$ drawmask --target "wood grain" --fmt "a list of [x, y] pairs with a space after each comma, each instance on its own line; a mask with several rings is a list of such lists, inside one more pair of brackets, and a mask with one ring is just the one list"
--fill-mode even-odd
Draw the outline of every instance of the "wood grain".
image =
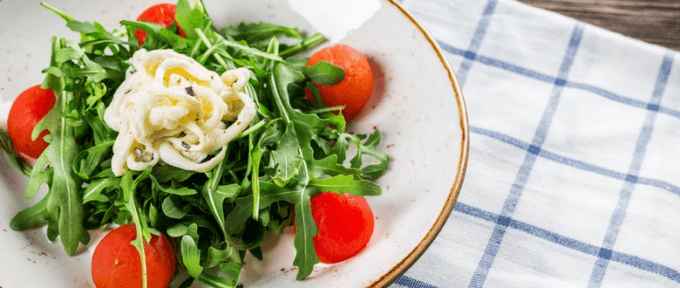
[[521, 2], [549, 10], [628, 36], [676, 50], [680, 52], [680, 0], [518, 0]]

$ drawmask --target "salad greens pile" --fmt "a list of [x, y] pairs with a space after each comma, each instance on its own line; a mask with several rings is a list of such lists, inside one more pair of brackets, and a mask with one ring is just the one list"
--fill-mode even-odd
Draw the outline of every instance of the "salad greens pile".
[[[34, 140], [42, 130], [50, 130], [46, 140], [50, 144], [30, 170], [13, 151], [7, 135], [0, 135], [0, 145], [16, 165], [30, 177], [26, 193], [28, 199], [33, 198], [44, 183], [50, 189], [40, 201], [17, 214], [11, 221], [11, 228], [21, 231], [46, 224], [48, 238], [54, 242], [58, 236], [66, 253], [73, 256], [80, 243], [88, 244], [89, 230], [102, 229], [111, 223], [135, 223], [138, 237], [133, 243], [144, 260], [144, 242], [153, 234], [165, 233], [175, 241], [181, 265], [191, 277], [179, 287], [187, 287], [196, 279], [213, 287], [235, 287], [246, 253], [262, 259], [261, 245], [268, 231], [278, 234], [295, 220], [297, 228], [294, 244], [296, 255], [293, 264], [299, 268], [295, 279], [305, 279], [319, 261], [312, 240], [317, 231], [311, 212], [310, 199], [321, 192], [348, 193], [360, 196], [381, 194], [381, 187], [371, 181], [387, 171], [389, 157], [376, 149], [381, 139], [379, 130], [367, 136], [347, 133], [345, 120], [341, 113], [333, 114], [343, 107], [325, 107], [313, 82], [328, 84], [338, 83], [344, 75], [342, 69], [326, 62], [305, 69], [306, 59], [299, 55], [326, 40], [319, 34], [307, 36], [296, 29], [267, 23], [239, 23], [217, 30], [200, 1], [192, 7], [187, 0], [179, 0], [175, 18], [179, 25], [166, 28], [152, 23], [122, 20], [123, 29], [108, 31], [101, 24], [78, 21], [48, 5], [43, 5], [63, 18], [71, 30], [80, 33], [80, 42], [53, 37], [50, 66], [44, 70], [47, 75], [41, 87], [55, 91], [57, 104], [33, 131]], [[193, 58], [210, 70], [219, 73], [239, 67], [247, 67], [253, 74], [244, 90], [256, 103], [257, 114], [247, 130], [228, 146], [227, 155], [218, 166], [206, 173], [187, 171], [167, 165], [158, 165], [143, 171], [129, 171], [117, 178], [110, 169], [113, 143], [118, 134], [103, 121], [104, 112], [118, 86], [124, 81], [126, 70], [131, 69], [130, 59], [134, 52], [141, 49], [170, 49]], [[148, 35], [141, 47], [136, 43], [134, 33], [138, 28]], [[314, 99], [305, 99], [305, 89], [309, 89]], [[176, 34], [179, 27], [186, 33], [186, 39]], [[363, 163], [366, 156], [374, 158], [370, 163]], [[351, 146], [356, 148], [357, 153], [347, 153]], [[147, 270], [143, 266], [144, 284]]]

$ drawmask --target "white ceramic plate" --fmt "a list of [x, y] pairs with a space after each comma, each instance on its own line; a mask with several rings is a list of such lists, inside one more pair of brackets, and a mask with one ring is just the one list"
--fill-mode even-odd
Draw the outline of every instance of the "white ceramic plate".
[[[299, 27], [308, 32], [321, 31], [335, 42], [346, 43], [365, 53], [371, 61], [377, 78], [377, 95], [352, 129], [363, 134], [379, 128], [384, 136], [379, 149], [388, 153], [393, 159], [388, 172], [377, 181], [383, 188], [383, 196], [368, 198], [376, 217], [376, 230], [366, 249], [348, 261], [335, 265], [318, 265], [310, 278], [299, 282], [294, 282], [292, 231], [278, 237], [271, 237], [264, 245], [264, 261], [249, 260], [241, 276], [246, 287], [384, 287], [391, 283], [417, 259], [434, 239], [451, 212], [462, 183], [468, 156], [468, 126], [464, 101], [454, 74], [441, 50], [414, 18], [395, 1], [375, 0], [329, 0], [321, 1], [299, 0], [238, 1], [205, 1], [208, 11], [218, 27], [238, 21], [263, 21]], [[59, 242], [52, 243], [47, 240], [44, 228], [26, 232], [12, 231], [9, 227], [10, 219], [23, 208], [34, 203], [23, 198], [27, 179], [0, 157], [0, 276], [0, 288], [48, 287], [92, 287], [89, 269], [91, 253], [104, 232], [93, 233], [93, 244], [80, 247], [79, 254], [73, 257], [65, 256]], [[49, 63], [50, 39], [53, 35], [74, 39], [78, 36], [67, 29], [63, 20], [39, 6], [39, 1], [5, 1], [0, 1], [0, 118], [4, 123], [11, 101], [23, 90], [42, 81], [41, 71]], [[133, 19], [156, 1], [121, 0], [99, 1], [52, 0], [47, 2], [82, 21], [98, 21], [108, 28], [118, 28], [120, 19]]]

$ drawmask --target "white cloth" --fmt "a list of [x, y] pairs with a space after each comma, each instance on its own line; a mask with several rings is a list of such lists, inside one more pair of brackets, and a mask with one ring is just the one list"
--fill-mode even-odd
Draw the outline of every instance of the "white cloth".
[[550, 12], [509, 0], [404, 0], [403, 4], [441, 44], [459, 78], [467, 104], [471, 132], [469, 162], [463, 187], [454, 211], [438, 237], [420, 259], [392, 287], [680, 287], [680, 171], [680, 53], [636, 40]]

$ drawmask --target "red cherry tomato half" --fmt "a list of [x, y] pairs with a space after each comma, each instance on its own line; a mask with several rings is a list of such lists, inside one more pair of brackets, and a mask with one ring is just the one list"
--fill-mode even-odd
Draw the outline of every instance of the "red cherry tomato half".
[[366, 246], [370, 239], [374, 229], [374, 216], [371, 208], [364, 198], [348, 194], [339, 194], [328, 192], [324, 192], [312, 198], [311, 202], [312, 214], [319, 232], [313, 239], [316, 252], [321, 262], [326, 263], [335, 263], [343, 261], [357, 254]]
[[342, 112], [348, 122], [356, 117], [362, 110], [367, 103], [372, 93], [374, 85], [374, 79], [371, 67], [366, 56], [359, 51], [347, 45], [342, 44], [338, 44], [333, 46], [322, 49], [314, 53], [305, 65], [309, 67], [322, 60], [343, 68], [345, 72], [345, 76], [342, 81], [334, 85], [323, 85], [315, 84], [320, 91], [324, 104], [329, 107], [336, 106], [345, 105], [345, 109]]
[[[142, 269], [140, 257], [137, 249], [129, 243], [137, 238], [135, 224], [126, 224], [111, 231], [102, 239], [95, 249], [92, 259], [91, 270], [93, 280], [97, 288], [118, 288], [123, 287], [136, 288], [142, 288]], [[167, 288], [173, 278], [175, 263], [174, 251], [168, 239], [163, 235], [152, 235], [151, 240], [144, 245], [147, 270], [147, 283], [149, 288]]]
[[50, 90], [41, 88], [40, 85], [35, 85], [22, 92], [14, 101], [9, 111], [7, 127], [9, 136], [12, 141], [15, 151], [25, 156], [32, 158], [38, 158], [49, 144], [44, 141], [43, 137], [49, 133], [47, 130], [43, 131], [35, 141], [32, 141], [31, 135], [37, 123], [54, 107], [56, 100], [54, 92]]
[[[155, 23], [160, 25], [166, 28], [174, 23], [178, 27], [179, 35], [183, 37], [186, 37], [185, 33], [184, 33], [175, 20], [176, 6], [175, 4], [164, 3], [162, 4], [158, 4], [150, 7], [140, 14], [136, 21], [145, 21]], [[146, 34], [143, 30], [136, 30], [135, 33], [139, 46], [143, 45]]]

